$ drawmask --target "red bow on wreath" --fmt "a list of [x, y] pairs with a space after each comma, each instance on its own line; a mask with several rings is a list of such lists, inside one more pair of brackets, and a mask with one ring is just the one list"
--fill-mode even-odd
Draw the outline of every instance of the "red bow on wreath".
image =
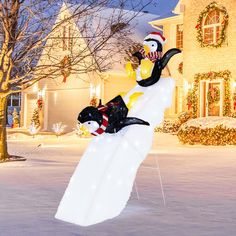
[[236, 110], [236, 101], [234, 101], [234, 110]]

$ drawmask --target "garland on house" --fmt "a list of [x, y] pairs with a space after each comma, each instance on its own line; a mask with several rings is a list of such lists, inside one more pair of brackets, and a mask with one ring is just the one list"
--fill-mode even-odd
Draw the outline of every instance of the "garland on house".
[[220, 100], [220, 91], [218, 87], [214, 87], [214, 88], [209, 89], [207, 96], [207, 97], [209, 104], [213, 104], [219, 102]]
[[181, 62], [178, 67], [178, 72], [181, 74], [183, 74], [183, 62]]
[[214, 80], [218, 78], [223, 78], [224, 80], [225, 94], [224, 99], [223, 116], [227, 116], [230, 115], [231, 109], [231, 105], [230, 96], [231, 98], [230, 84], [231, 72], [228, 70], [224, 70], [226, 71], [214, 72], [213, 71], [206, 73], [199, 73], [195, 75], [194, 80], [193, 92], [192, 101], [193, 116], [194, 118], [197, 117], [198, 103], [199, 83], [202, 80]]
[[[212, 2], [201, 12], [198, 19], [197, 24], [195, 28], [197, 29], [197, 41], [200, 43], [201, 47], [209, 47], [216, 48], [221, 47], [221, 46], [225, 40], [226, 36], [226, 29], [228, 25], [228, 22], [229, 16], [225, 7], [221, 6], [219, 6], [216, 2]], [[206, 16], [213, 10], [217, 10], [221, 12], [223, 16], [223, 19], [221, 23], [221, 30], [220, 35], [218, 41], [214, 44], [209, 44], [204, 42], [203, 31], [203, 22]]]
[[194, 102], [194, 96], [193, 91], [189, 90], [191, 91], [188, 91], [187, 98], [186, 97], [187, 102], [188, 110], [191, 110], [192, 106]]

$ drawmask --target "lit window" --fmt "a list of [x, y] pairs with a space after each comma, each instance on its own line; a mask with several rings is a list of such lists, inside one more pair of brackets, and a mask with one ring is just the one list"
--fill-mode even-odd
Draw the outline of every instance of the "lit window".
[[183, 49], [183, 24], [179, 24], [178, 26], [177, 24], [176, 33], [176, 47], [180, 49]]
[[205, 19], [203, 27], [203, 37], [204, 43], [209, 44], [216, 44], [217, 42], [220, 38], [220, 34], [222, 26], [221, 25], [222, 19], [222, 15], [220, 11], [218, 10], [211, 10]]
[[66, 37], [66, 26], [63, 26], [63, 35], [62, 39], [63, 47], [63, 51], [67, 50], [67, 47], [66, 40], [67, 42]]
[[73, 34], [72, 36], [73, 31], [71, 26], [69, 26], [69, 30], [68, 34], [69, 32], [68, 46], [69, 50], [72, 51], [73, 49], [73, 42], [74, 44], [73, 39]]
[[68, 50], [72, 51], [73, 47], [73, 34], [72, 36], [73, 31], [71, 26], [63, 26], [62, 40], [63, 50], [64, 51]]
[[17, 94], [11, 94], [8, 98], [7, 102], [7, 106], [10, 106], [17, 107], [21, 106], [21, 94], [19, 93], [15, 93]]

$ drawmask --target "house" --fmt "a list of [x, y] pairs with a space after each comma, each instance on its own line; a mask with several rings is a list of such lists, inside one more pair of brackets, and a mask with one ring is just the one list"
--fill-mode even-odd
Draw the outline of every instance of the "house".
[[[61, 75], [54, 79], [44, 79], [38, 82], [22, 93], [21, 104], [21, 126], [27, 128], [31, 125], [33, 116], [39, 111], [39, 119], [42, 130], [50, 131], [55, 123], [61, 122], [67, 126], [67, 131], [73, 130], [76, 126], [78, 113], [85, 107], [95, 100], [101, 99], [104, 104], [119, 93], [126, 92], [135, 85], [135, 81], [127, 78], [124, 68], [125, 61], [122, 55], [117, 54], [113, 64], [105, 70], [98, 70], [96, 66], [99, 59], [100, 63], [104, 63], [103, 58], [100, 52], [96, 52], [96, 55], [90, 56], [83, 60], [72, 69], [68, 66], [61, 70]], [[68, 21], [63, 22], [64, 19], [68, 18], [72, 15], [72, 11], [67, 4], [63, 3], [56, 20], [53, 28], [47, 39], [45, 48], [39, 61], [38, 66], [50, 65], [56, 62], [66, 65], [70, 59], [70, 55], [89, 50], [94, 46], [84, 38], [83, 21], [91, 22], [91, 27], [88, 33], [93, 33], [94, 28], [106, 23], [106, 18], [116, 13], [116, 9], [110, 8], [105, 8], [99, 13], [101, 17], [94, 15], [89, 16], [77, 22], [72, 18]], [[142, 42], [143, 38], [153, 28], [147, 23], [153, 20], [158, 16], [147, 13], [143, 13], [135, 18], [130, 23], [131, 25], [129, 33], [130, 43], [135, 42]], [[76, 73], [85, 66], [90, 70], [85, 73]], [[109, 41], [113, 44], [122, 46], [120, 37], [117, 41]], [[125, 9], [125, 14], [138, 14]], [[108, 44], [107, 50], [113, 50]], [[111, 58], [106, 58], [106, 61]]]
[[177, 115], [181, 110], [191, 110], [195, 117], [220, 116], [227, 116], [234, 112], [236, 108], [236, 68], [234, 64], [236, 57], [236, 32], [235, 28], [236, 22], [236, 0], [201, 0], [197, 1], [193, 0], [180, 0], [173, 11], [149, 23], [154, 27], [163, 27], [163, 33], [168, 40], [164, 50], [174, 47], [182, 48], [182, 55], [177, 56], [171, 61], [169, 65], [172, 75], [176, 80], [176, 85], [175, 94], [173, 102], [174, 106], [169, 110], [167, 115], [172, 116], [173, 114]]

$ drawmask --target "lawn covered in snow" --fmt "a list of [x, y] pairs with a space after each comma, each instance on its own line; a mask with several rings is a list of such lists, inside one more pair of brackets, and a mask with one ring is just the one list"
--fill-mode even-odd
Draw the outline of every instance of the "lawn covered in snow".
[[[116, 218], [94, 226], [84, 228], [54, 219], [55, 212], [71, 176], [79, 160], [90, 140], [78, 138], [73, 134], [57, 138], [53, 136], [41, 136], [33, 139], [22, 134], [10, 135], [9, 140], [9, 149], [10, 153], [28, 157], [27, 162], [17, 162], [0, 164], [0, 235], [7, 236], [49, 235], [66, 236], [74, 235], [103, 236], [109, 235], [116, 236], [141, 236], [145, 235], [176, 236], [213, 236], [236, 235], [236, 146], [214, 147], [180, 145], [176, 136], [165, 134], [157, 133], [149, 155], [140, 168], [136, 180], [138, 194], [134, 189], [126, 209]], [[164, 189], [166, 204], [164, 206], [155, 158], [158, 158]]]

